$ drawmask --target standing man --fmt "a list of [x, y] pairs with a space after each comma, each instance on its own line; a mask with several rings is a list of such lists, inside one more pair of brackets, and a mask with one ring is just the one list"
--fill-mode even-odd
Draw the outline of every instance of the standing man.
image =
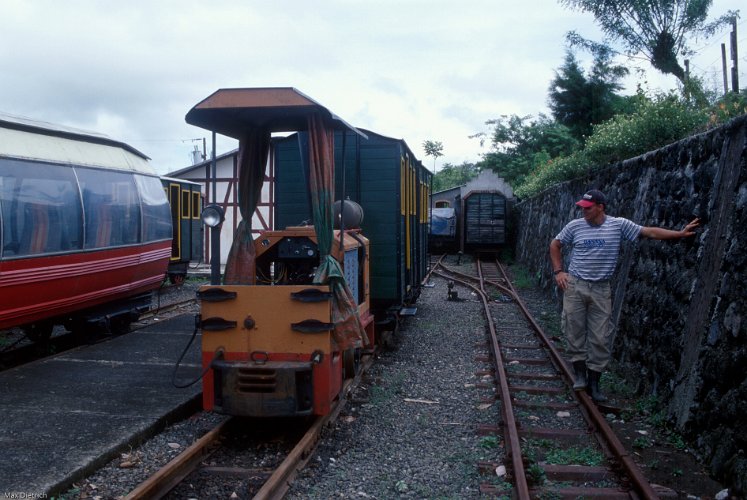
[[[569, 222], [550, 243], [550, 258], [557, 287], [564, 291], [561, 324], [568, 343], [568, 350], [575, 374], [574, 390], [584, 390], [588, 385], [593, 401], [602, 402], [607, 399], [599, 390], [600, 375], [609, 362], [612, 347], [611, 296], [610, 279], [616, 268], [621, 242], [625, 240], [633, 241], [640, 237], [663, 240], [691, 237], [699, 223], [697, 218], [687, 224], [683, 230], [677, 231], [654, 227], [644, 227], [624, 218], [608, 216], [605, 212], [607, 202], [604, 194], [597, 190], [590, 190], [575, 204], [583, 209], [583, 217]], [[562, 249], [565, 245], [571, 248], [570, 264], [566, 271], [563, 266]]]

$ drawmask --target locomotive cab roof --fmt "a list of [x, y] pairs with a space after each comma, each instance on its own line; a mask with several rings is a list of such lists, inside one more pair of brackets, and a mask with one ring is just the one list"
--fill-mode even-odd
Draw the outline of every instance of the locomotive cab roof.
[[193, 107], [185, 117], [187, 123], [240, 140], [248, 130], [261, 127], [271, 132], [283, 132], [307, 130], [307, 117], [317, 111], [324, 118], [326, 126], [335, 129], [349, 129], [365, 137], [363, 133], [309, 97], [292, 87], [280, 87], [276, 88], [242, 88], [220, 89]]

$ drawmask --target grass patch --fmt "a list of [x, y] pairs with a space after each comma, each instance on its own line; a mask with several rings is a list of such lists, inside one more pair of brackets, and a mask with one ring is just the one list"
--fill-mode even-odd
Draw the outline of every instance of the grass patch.
[[490, 300], [501, 302], [508, 302], [512, 300], [511, 298], [504, 294], [498, 291], [493, 291], [489, 293], [489, 296]]
[[558, 448], [549, 451], [546, 456], [547, 462], [562, 465], [577, 465], [598, 466], [604, 463], [604, 455], [599, 451], [590, 447], [571, 447], [562, 449]]
[[539, 486], [543, 485], [546, 481], [546, 475], [544, 470], [539, 464], [533, 463], [527, 468], [526, 472], [526, 476], [528, 481], [531, 486]]
[[513, 281], [514, 286], [519, 289], [525, 289], [532, 288], [534, 285], [533, 279], [529, 271], [525, 267], [521, 266], [513, 266], [511, 269], [514, 278]]
[[647, 437], [643, 436], [637, 438], [633, 441], [632, 445], [634, 448], [643, 449], [650, 448], [653, 444], [651, 440]]
[[486, 449], [494, 449], [499, 447], [500, 443], [498, 436], [485, 436], [480, 439], [479, 444], [481, 448]]
[[[648, 395], [636, 399], [631, 409], [627, 410], [621, 415], [623, 419], [629, 421], [635, 418], [640, 418], [649, 425], [659, 430], [662, 434], [666, 435], [669, 445], [679, 450], [685, 450], [688, 446], [682, 435], [673, 428], [662, 407], [661, 401], [654, 395]], [[633, 446], [639, 448], [647, 448], [654, 445], [649, 439], [645, 438], [638, 438], [634, 441]]]
[[538, 462], [541, 460], [551, 464], [564, 465], [578, 465], [597, 466], [604, 463], [604, 457], [601, 451], [591, 447], [563, 446], [559, 443], [555, 441], [546, 439], [529, 439], [525, 443], [522, 449], [523, 454], [531, 463]]
[[600, 383], [603, 389], [622, 398], [628, 399], [635, 396], [635, 389], [628, 384], [627, 381], [611, 371], [606, 371], [601, 375]]

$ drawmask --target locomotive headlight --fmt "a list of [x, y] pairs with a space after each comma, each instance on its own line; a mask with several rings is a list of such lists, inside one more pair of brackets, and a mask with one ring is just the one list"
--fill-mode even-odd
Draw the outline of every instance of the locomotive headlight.
[[224, 221], [225, 217], [224, 211], [219, 205], [215, 204], [210, 204], [203, 208], [201, 216], [202, 221], [205, 225], [209, 227], [214, 228], [218, 226]]

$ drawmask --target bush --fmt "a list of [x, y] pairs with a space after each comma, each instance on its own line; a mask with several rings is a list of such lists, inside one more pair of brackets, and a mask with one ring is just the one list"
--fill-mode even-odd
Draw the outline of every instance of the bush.
[[743, 89], [739, 94], [731, 92], [728, 93], [716, 102], [710, 111], [709, 122], [712, 126], [716, 126], [738, 116], [747, 113], [747, 89]]
[[[652, 100], [639, 98], [636, 111], [629, 115], [618, 115], [608, 121], [594, 127], [593, 133], [587, 140], [584, 148], [568, 156], [551, 160], [539, 166], [527, 177], [525, 182], [515, 189], [515, 193], [521, 198], [532, 196], [554, 184], [580, 176], [614, 162], [625, 160], [659, 148], [705, 129], [709, 124], [714, 125], [720, 118], [714, 110], [698, 109], [672, 94], [658, 96]], [[727, 105], [722, 110], [722, 115], [733, 109]]]

